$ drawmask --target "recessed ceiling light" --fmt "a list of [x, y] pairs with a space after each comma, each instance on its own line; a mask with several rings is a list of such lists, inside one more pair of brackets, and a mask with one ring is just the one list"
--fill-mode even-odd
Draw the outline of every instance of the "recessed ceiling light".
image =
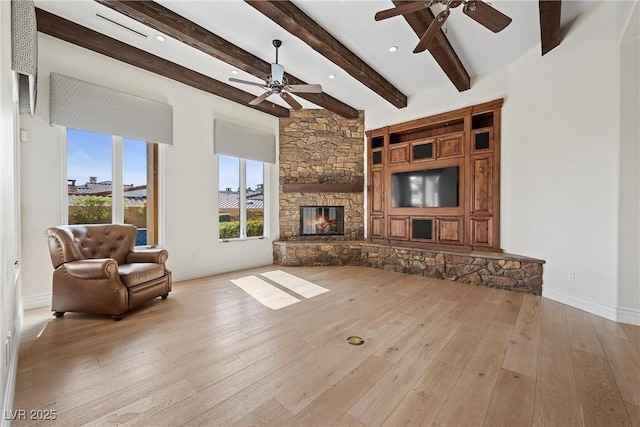
[[164, 36], [160, 35], [156, 35], [156, 39], [161, 42], [163, 42], [167, 39]]
[[392, 52], [396, 52], [398, 49], [398, 47], [396, 46], [392, 46], [390, 47], [389, 47], [388, 51], [394, 53]]
[[238, 70], [234, 70], [236, 69], [232, 70], [231, 69], [231, 73], [235, 75], [237, 75], [239, 73]]
[[327, 77], [330, 79], [335, 79], [336, 76], [333, 74], [331, 74]]

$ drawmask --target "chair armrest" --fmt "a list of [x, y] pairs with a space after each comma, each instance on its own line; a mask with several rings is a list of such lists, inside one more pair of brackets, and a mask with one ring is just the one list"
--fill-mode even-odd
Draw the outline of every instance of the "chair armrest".
[[147, 250], [131, 251], [127, 256], [126, 260], [127, 264], [138, 263], [150, 263], [165, 264], [168, 257], [168, 251], [164, 249], [149, 249]]
[[68, 262], [62, 265], [66, 270], [69, 275], [79, 279], [103, 279], [118, 276], [118, 264], [114, 259], [108, 258], [101, 259], [91, 259]]

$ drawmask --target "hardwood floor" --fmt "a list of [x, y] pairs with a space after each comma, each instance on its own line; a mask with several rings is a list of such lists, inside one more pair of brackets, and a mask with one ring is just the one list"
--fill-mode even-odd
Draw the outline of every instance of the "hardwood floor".
[[[147, 426], [222, 425], [422, 425], [445, 426], [477, 425], [506, 426], [640, 425], [640, 328], [612, 322], [540, 297], [359, 267], [265, 267], [177, 283], [167, 301], [155, 300], [115, 322], [108, 317], [70, 314], [55, 320], [48, 309], [26, 311], [19, 362], [14, 411], [26, 410], [26, 419], [15, 419], [14, 426], [37, 425], [143, 425]], [[232, 279], [279, 269], [331, 290], [275, 311], [265, 307], [231, 283]], [[346, 343], [347, 336], [363, 336], [365, 343], [357, 347]], [[31, 415], [42, 415], [55, 410], [56, 421], [31, 419]]]

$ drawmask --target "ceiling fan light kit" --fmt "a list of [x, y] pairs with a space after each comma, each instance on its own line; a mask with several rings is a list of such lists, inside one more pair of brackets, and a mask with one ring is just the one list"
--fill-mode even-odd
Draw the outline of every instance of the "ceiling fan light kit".
[[493, 32], [496, 33], [501, 31], [511, 23], [512, 19], [483, 1], [477, 0], [433, 0], [426, 2], [419, 2], [406, 4], [392, 8], [377, 12], [374, 19], [378, 21], [396, 16], [412, 13], [421, 10], [429, 8], [435, 4], [443, 4], [446, 8], [437, 15], [430, 24], [418, 43], [413, 52], [418, 53], [428, 49], [449, 16], [451, 8], [456, 8], [463, 4], [463, 13]]
[[274, 63], [271, 63], [271, 74], [266, 78], [264, 83], [258, 83], [234, 78], [230, 78], [229, 81], [260, 87], [268, 91], [252, 100], [249, 104], [255, 106], [266, 100], [271, 94], [279, 95], [293, 110], [299, 110], [303, 108], [301, 104], [290, 95], [290, 93], [322, 93], [322, 87], [318, 84], [310, 84], [288, 85], [285, 75], [285, 71], [284, 67], [278, 63], [278, 50], [282, 43], [281, 41], [276, 39], [272, 43], [276, 50], [276, 58]]

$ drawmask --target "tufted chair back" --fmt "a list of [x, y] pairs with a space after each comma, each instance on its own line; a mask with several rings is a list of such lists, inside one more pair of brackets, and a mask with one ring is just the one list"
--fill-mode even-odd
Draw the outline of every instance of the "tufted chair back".
[[125, 224], [92, 224], [90, 225], [73, 225], [53, 227], [47, 230], [50, 251], [53, 267], [56, 268], [60, 265], [67, 262], [85, 259], [110, 258], [115, 259], [119, 265], [125, 264], [127, 256], [134, 248], [137, 230], [136, 226]]

